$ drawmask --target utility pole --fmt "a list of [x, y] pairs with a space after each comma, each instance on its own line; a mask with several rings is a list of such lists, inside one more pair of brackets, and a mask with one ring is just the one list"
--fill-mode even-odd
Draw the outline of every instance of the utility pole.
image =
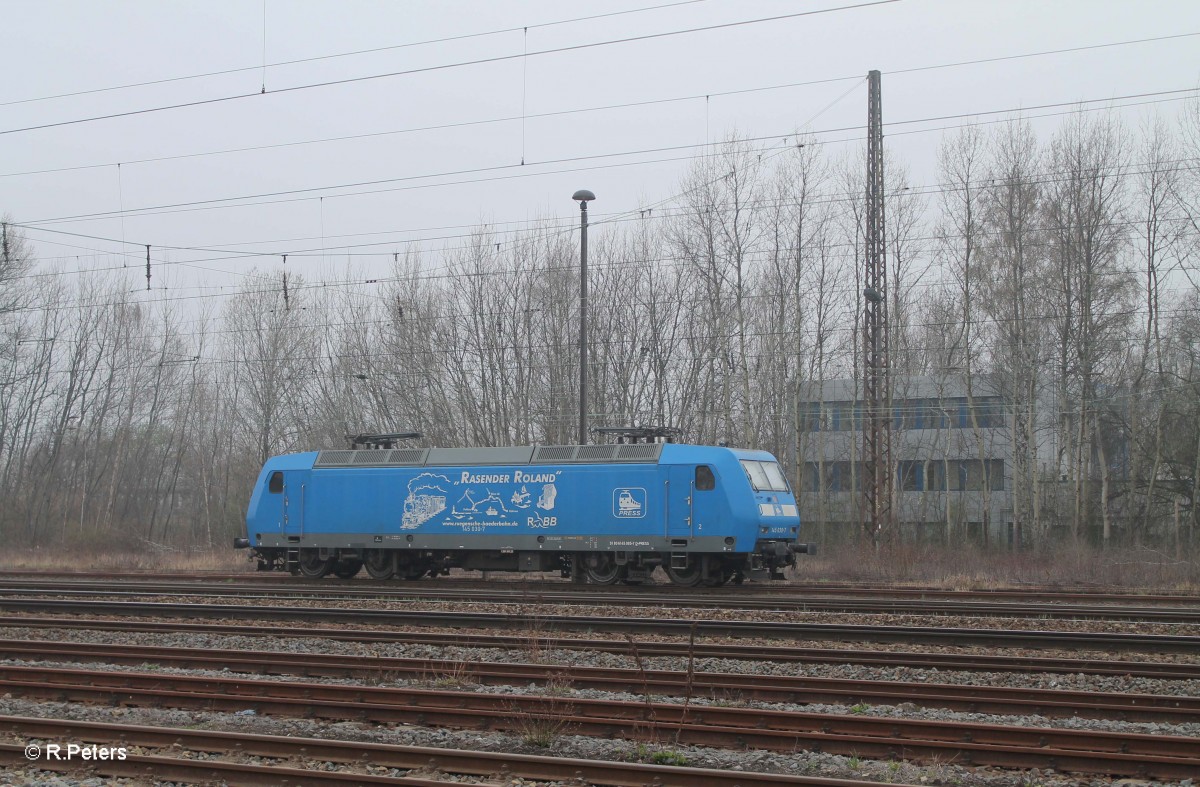
[[866, 215], [866, 253], [864, 277], [863, 356], [864, 365], [862, 417], [864, 469], [862, 483], [863, 527], [877, 546], [892, 523], [892, 471], [890, 445], [891, 427], [887, 268], [886, 263], [881, 78], [880, 71], [872, 70], [868, 76], [868, 113]]
[[580, 291], [579, 374], [580, 372], [579, 398], [578, 444], [587, 445], [587, 367], [588, 363], [587, 342], [587, 256], [588, 202], [595, 199], [594, 193], [589, 190], [581, 189], [574, 193], [573, 199], [579, 202], [581, 214]]

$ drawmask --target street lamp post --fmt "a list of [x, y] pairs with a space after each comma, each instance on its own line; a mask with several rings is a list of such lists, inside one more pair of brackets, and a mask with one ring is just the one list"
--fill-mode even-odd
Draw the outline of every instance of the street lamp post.
[[571, 197], [579, 202], [581, 213], [581, 257], [580, 280], [580, 332], [579, 336], [580, 350], [579, 355], [580, 365], [579, 410], [578, 441], [581, 446], [587, 443], [587, 429], [586, 407], [587, 403], [587, 347], [586, 343], [587, 321], [587, 254], [588, 202], [595, 199], [594, 193], [588, 190], [579, 190]]

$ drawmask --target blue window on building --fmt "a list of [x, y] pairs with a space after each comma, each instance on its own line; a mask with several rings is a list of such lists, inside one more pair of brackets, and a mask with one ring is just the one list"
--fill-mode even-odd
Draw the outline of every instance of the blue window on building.
[[814, 432], [821, 431], [821, 407], [820, 402], [802, 402], [798, 406], [799, 429], [803, 432]]
[[949, 427], [951, 422], [951, 416], [948, 405], [940, 399], [931, 399], [928, 404], [931, 428], [943, 429]]
[[829, 491], [837, 492], [844, 491], [848, 491], [849, 478], [842, 479], [845, 473], [847, 463], [839, 462], [834, 462], [827, 466], [829, 474]]
[[929, 461], [926, 488], [929, 491], [946, 491], [946, 466], [944, 462], [939, 460]]
[[829, 404], [830, 416], [830, 430], [835, 431], [855, 431], [861, 428], [861, 402], [840, 401]]
[[803, 477], [803, 490], [810, 492], [818, 492], [820, 488], [819, 485], [819, 475], [820, 465], [816, 462], [806, 462], [804, 466]]
[[912, 429], [925, 429], [925, 418], [926, 400], [922, 399], [913, 399], [906, 402], [908, 410], [908, 419]]
[[903, 460], [898, 463], [897, 470], [897, 478], [900, 491], [924, 491], [924, 460]]
[[845, 461], [838, 461], [825, 463], [826, 479], [826, 490], [830, 492], [840, 492], [861, 491], [862, 475], [862, 463], [853, 464]]

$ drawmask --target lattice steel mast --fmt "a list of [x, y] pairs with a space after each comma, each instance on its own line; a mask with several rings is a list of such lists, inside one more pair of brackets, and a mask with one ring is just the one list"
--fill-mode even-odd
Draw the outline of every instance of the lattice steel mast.
[[892, 522], [892, 472], [890, 442], [891, 428], [887, 269], [886, 262], [881, 85], [881, 73], [873, 69], [868, 76], [868, 120], [866, 210], [866, 252], [864, 278], [863, 356], [863, 466], [862, 493], [864, 529], [877, 544]]

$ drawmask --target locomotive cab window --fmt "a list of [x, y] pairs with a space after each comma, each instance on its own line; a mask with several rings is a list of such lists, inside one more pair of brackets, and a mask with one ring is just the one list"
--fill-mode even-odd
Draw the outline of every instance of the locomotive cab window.
[[704, 465], [696, 466], [695, 475], [695, 489], [699, 491], [706, 491], [715, 489], [715, 476], [711, 468]]
[[270, 477], [268, 487], [269, 493], [275, 494], [282, 493], [284, 486], [284, 474], [280, 471], [274, 471]]
[[763, 492], [768, 491], [783, 492], [791, 491], [780, 466], [775, 462], [748, 460], [740, 460], [754, 491]]

